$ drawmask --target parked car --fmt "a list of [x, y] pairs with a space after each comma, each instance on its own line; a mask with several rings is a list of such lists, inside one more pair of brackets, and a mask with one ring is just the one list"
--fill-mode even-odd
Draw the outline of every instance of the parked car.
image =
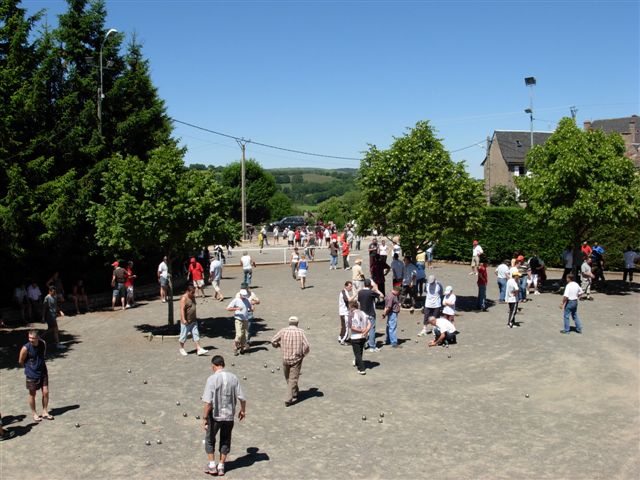
[[305, 225], [305, 221], [303, 216], [289, 216], [275, 222], [269, 223], [269, 229], [271, 232], [276, 225], [282, 233], [284, 228], [289, 227], [287, 228], [292, 228], [301, 227]]

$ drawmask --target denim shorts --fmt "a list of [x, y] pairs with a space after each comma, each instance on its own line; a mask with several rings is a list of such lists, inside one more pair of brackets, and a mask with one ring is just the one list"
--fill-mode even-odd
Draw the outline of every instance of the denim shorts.
[[182, 323], [180, 325], [180, 331], [179, 342], [182, 343], [186, 342], [188, 333], [191, 332], [193, 340], [196, 342], [200, 341], [198, 326], [198, 322], [196, 321], [186, 325]]

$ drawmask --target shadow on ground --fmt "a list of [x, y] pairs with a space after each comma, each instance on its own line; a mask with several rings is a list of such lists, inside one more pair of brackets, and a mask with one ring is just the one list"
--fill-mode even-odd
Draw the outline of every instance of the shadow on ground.
[[[0, 332], [0, 369], [8, 369], [21, 368], [18, 363], [18, 359], [21, 347], [28, 342], [28, 333], [31, 328], [25, 328], [3, 331]], [[47, 343], [46, 361], [61, 357], [66, 357], [72, 350], [73, 345], [80, 343], [77, 336], [65, 333], [61, 330], [59, 333], [60, 342], [64, 344], [67, 348], [66, 350], [58, 350], [53, 347], [53, 340], [51, 335], [47, 334], [44, 329], [36, 329], [40, 331], [41, 338]]]
[[247, 454], [230, 461], [225, 462], [226, 469], [227, 473], [228, 471], [253, 465], [255, 463], [263, 461], [269, 461], [270, 457], [265, 453], [261, 453], [257, 447], [251, 447], [246, 449]]
[[[235, 322], [233, 317], [224, 317], [211, 317], [199, 319], [199, 332], [201, 337], [235, 339]], [[177, 336], [180, 332], [180, 324], [179, 320], [173, 325], [159, 325], [141, 324], [134, 326], [137, 330], [143, 333], [150, 333], [155, 336], [171, 336], [169, 335]], [[252, 337], [258, 333], [272, 331], [273, 329], [266, 326], [262, 318], [255, 318], [252, 323]], [[263, 342], [252, 342], [252, 345], [259, 345]], [[265, 348], [257, 348], [260, 350]]]

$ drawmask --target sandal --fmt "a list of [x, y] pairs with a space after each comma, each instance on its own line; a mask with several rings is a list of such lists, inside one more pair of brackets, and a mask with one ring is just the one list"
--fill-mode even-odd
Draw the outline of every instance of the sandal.
[[43, 419], [50, 420], [54, 420], [54, 417], [50, 414], [45, 414], [47, 415], [42, 415], [41, 418]]
[[36, 422], [40, 422], [42, 421], [42, 417], [41, 417], [37, 415], [33, 417], [33, 421]]

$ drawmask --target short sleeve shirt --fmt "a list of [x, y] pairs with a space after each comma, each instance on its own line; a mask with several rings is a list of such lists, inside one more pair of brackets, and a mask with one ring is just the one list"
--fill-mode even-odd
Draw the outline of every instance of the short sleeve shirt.
[[570, 300], [578, 300], [579, 297], [583, 292], [582, 288], [577, 283], [572, 281], [567, 284], [564, 291], [563, 296]]
[[202, 398], [203, 402], [208, 403], [212, 405], [212, 415], [215, 421], [233, 421], [235, 414], [235, 408], [238, 400], [244, 401], [245, 397], [242, 389], [236, 376], [232, 373], [221, 370], [208, 377]]
[[385, 300], [385, 309], [390, 309], [391, 312], [399, 313], [401, 308], [400, 307], [400, 303], [397, 295], [396, 295], [392, 292], [390, 292], [386, 295]]
[[375, 303], [378, 297], [378, 295], [371, 289], [366, 288], [358, 292], [358, 301], [360, 305], [360, 309], [366, 314], [370, 316], [375, 316]]
[[218, 260], [214, 260], [210, 265], [210, 274], [212, 278], [212, 280], [219, 281], [221, 280], [222, 268], [222, 263]]

